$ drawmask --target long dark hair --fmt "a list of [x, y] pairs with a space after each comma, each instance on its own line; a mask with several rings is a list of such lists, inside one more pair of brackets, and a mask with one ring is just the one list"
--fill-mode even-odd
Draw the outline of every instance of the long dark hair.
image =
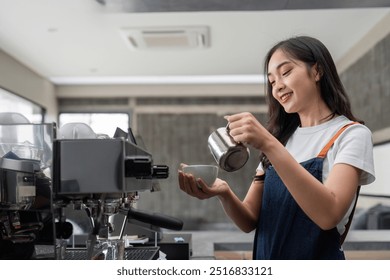
[[[323, 43], [317, 39], [306, 36], [301, 36], [283, 40], [270, 49], [265, 58], [264, 67], [264, 73], [268, 74], [268, 65], [271, 58], [275, 51], [280, 50], [292, 59], [304, 62], [309, 69], [317, 64], [317, 69], [321, 75], [320, 82], [320, 87], [321, 97], [332, 112], [332, 115], [343, 115], [351, 120], [356, 121], [363, 122], [357, 119], [352, 113], [350, 102], [343, 85], [337, 72], [336, 66], [330, 53]], [[266, 99], [269, 107], [268, 111], [269, 119], [267, 129], [273, 135], [284, 145], [300, 124], [300, 120], [297, 113], [286, 113], [283, 108], [273, 96], [271, 85], [267, 79], [266, 84]], [[270, 164], [268, 159], [265, 154], [261, 153], [260, 157], [265, 170]]]

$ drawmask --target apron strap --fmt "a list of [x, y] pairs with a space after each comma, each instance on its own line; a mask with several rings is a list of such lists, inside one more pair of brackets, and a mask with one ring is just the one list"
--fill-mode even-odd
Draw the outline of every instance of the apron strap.
[[358, 124], [358, 122], [352, 122], [343, 126], [330, 140], [324, 147], [320, 152], [317, 157], [321, 158], [325, 158], [326, 155], [328, 151], [334, 143], [335, 141], [345, 129], [354, 124]]
[[354, 205], [350, 214], [348, 218], [348, 221], [346, 225], [345, 224], [345, 229], [343, 233], [340, 237], [340, 244], [341, 246], [344, 242], [349, 231], [350, 225], [351, 225], [357, 203], [360, 190], [361, 186], [358, 186], [357, 192], [356, 194], [356, 198], [354, 204]]
[[[354, 124], [358, 124], [358, 122], [352, 122], [343, 126], [330, 140], [321, 151], [318, 155], [317, 157], [321, 158], [325, 158], [326, 155], [329, 150], [334, 143], [336, 139], [340, 136], [341, 133], [345, 131], [345, 129]], [[346, 225], [345, 224], [345, 229], [343, 233], [340, 237], [340, 244], [341, 246], [344, 242], [346, 237], [349, 231], [350, 226], [352, 222], [352, 218], [353, 218], [357, 202], [360, 190], [360, 186], [358, 186], [355, 200], [354, 205], [350, 214], [348, 218], [348, 221]]]

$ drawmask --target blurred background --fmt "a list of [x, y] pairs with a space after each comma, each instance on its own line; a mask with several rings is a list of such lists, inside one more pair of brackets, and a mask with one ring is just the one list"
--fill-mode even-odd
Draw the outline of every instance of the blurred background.
[[[178, 1], [74, 0], [0, 0], [0, 112], [14, 111], [23, 113], [31, 122], [55, 122], [59, 127], [70, 122], [85, 122], [96, 132], [113, 136], [116, 126], [126, 130], [131, 127], [141, 145], [153, 155], [154, 162], [169, 165], [170, 177], [161, 181], [159, 191], [141, 193], [137, 208], [168, 214], [183, 219], [185, 231], [236, 230], [226, 216], [216, 199], [201, 201], [189, 197], [178, 189], [177, 171], [181, 162], [192, 164], [215, 164], [207, 146], [207, 137], [218, 127], [227, 126], [223, 115], [246, 111], [252, 112], [265, 125], [267, 120], [267, 109], [264, 96], [263, 58], [270, 47], [280, 40], [297, 35], [308, 35], [320, 39], [329, 49], [333, 56], [355, 112], [373, 132], [375, 146], [377, 181], [373, 184], [363, 188], [356, 215], [355, 229], [390, 229], [390, 188], [385, 177], [390, 148], [390, 1], [289, 1], [285, 0], [271, 1]], [[243, 169], [232, 173], [220, 171], [220, 177], [228, 181], [240, 198], [244, 198], [258, 164], [258, 151], [251, 150], [250, 160]]]

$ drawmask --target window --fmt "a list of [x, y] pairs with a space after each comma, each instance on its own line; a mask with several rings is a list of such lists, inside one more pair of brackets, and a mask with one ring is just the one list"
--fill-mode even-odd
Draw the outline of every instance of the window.
[[44, 108], [33, 102], [8, 91], [0, 87], [0, 112], [14, 112], [19, 113], [26, 117], [31, 123], [42, 123], [44, 120], [44, 112], [45, 112]]
[[59, 128], [65, 124], [70, 123], [83, 123], [89, 125], [95, 133], [100, 134], [105, 134], [109, 136], [109, 137], [113, 137], [116, 129], [118, 127], [123, 130], [127, 131], [129, 127], [129, 114], [125, 113], [61, 113], [59, 116]]

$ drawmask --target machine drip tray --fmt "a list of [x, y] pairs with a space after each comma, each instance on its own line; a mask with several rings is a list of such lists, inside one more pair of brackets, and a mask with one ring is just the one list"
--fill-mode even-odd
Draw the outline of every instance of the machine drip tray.
[[[125, 260], [150, 260], [157, 259], [159, 250], [159, 247], [128, 247], [130, 248], [125, 248], [124, 259]], [[72, 249], [67, 249], [65, 253], [65, 260], [86, 260], [87, 258], [87, 250], [85, 249], [76, 249], [70, 248]], [[107, 256], [107, 259], [111, 259], [110, 256]]]
[[[124, 256], [124, 260], [153, 260], [159, 258], [159, 253], [160, 247], [150, 246], [143, 247], [131, 247], [125, 248]], [[68, 247], [65, 252], [64, 260], [87, 260], [87, 252], [86, 248], [78, 248]], [[35, 249], [35, 255], [34, 259], [55, 259], [54, 246], [41, 245], [37, 245]], [[112, 258], [108, 255], [106, 259], [110, 259]]]

